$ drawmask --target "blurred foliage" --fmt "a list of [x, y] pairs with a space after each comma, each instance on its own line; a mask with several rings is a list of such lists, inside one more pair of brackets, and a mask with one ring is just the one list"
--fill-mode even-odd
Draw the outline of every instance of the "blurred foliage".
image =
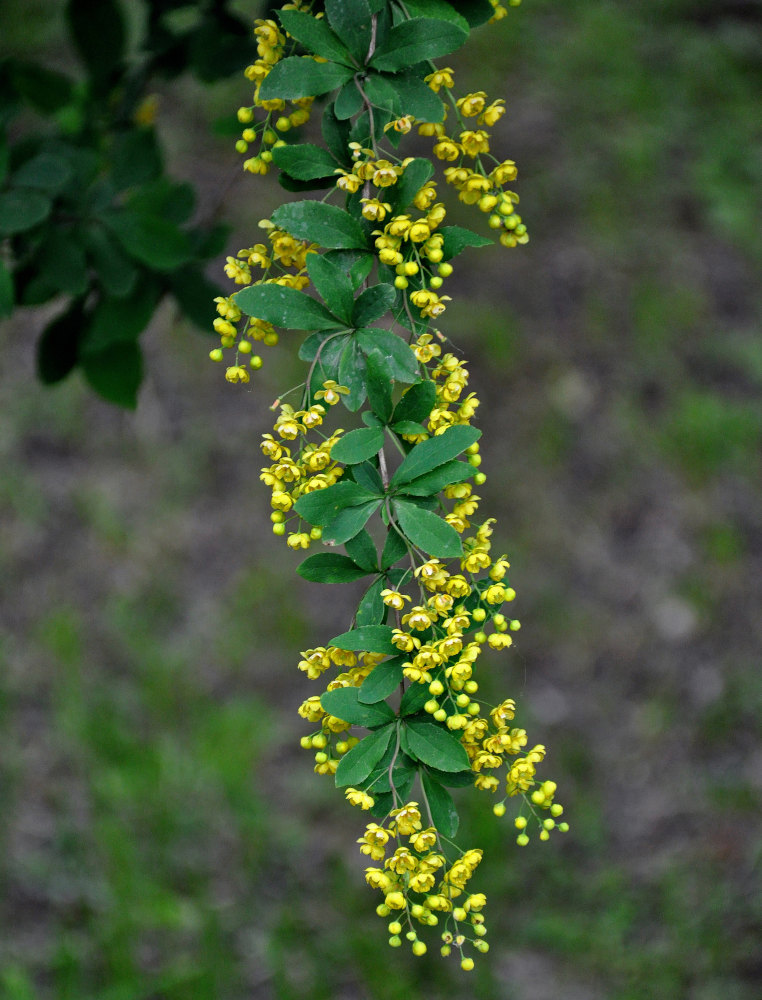
[[196, 196], [191, 184], [174, 182], [168, 175], [154, 125], [155, 108], [149, 87], [158, 78], [173, 79], [189, 71], [208, 84], [245, 64], [251, 46], [249, 26], [229, 11], [227, 1], [147, 0], [139, 13], [140, 35], [131, 42], [127, 22], [118, 0], [67, 0], [66, 27], [85, 74], [77, 77], [51, 69], [36, 59], [8, 55], [0, 61], [0, 235], [5, 245], [0, 264], [0, 317], [9, 315], [15, 306], [34, 306], [63, 297], [67, 305], [42, 333], [38, 347], [38, 374], [44, 383], [55, 384], [79, 366], [93, 389], [112, 402], [134, 408], [144, 366], [138, 340], [163, 296], [172, 294], [187, 317], [204, 329], [208, 324], [211, 300], [220, 290], [204, 276], [204, 264], [222, 250], [228, 229], [217, 223], [191, 222]]

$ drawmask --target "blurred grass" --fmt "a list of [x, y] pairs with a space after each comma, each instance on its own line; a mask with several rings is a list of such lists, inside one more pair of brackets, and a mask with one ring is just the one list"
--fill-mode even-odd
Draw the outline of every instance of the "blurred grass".
[[[389, 952], [353, 847], [362, 824], [298, 753], [295, 708], [308, 689], [294, 667], [296, 652], [343, 624], [341, 598], [295, 580], [292, 560], [270, 539], [255, 446], [278, 387], [295, 381], [286, 352], [268, 364], [254, 392], [233, 393], [203, 361], [205, 344], [162, 314], [148, 338], [151, 376], [135, 418], [108, 410], [75, 382], [44, 391], [33, 382], [28, 316], [3, 327], [0, 448], [0, 564], [4, 580], [0, 688], [0, 888], [0, 996], [5, 1000], [176, 1000], [467, 997], [546, 1000], [758, 1000], [762, 906], [759, 895], [762, 683], [760, 676], [762, 357], [759, 335], [759, 223], [762, 193], [760, 10], [755, 4], [638, 0], [629, 3], [533, 0], [478, 38], [457, 65], [460, 85], [509, 97], [500, 140], [520, 165], [522, 206], [534, 240], [526, 249], [462, 264], [447, 328], [471, 359], [472, 385], [485, 400], [485, 511], [496, 512], [514, 567], [524, 629], [512, 658], [485, 687], [521, 697], [523, 723], [550, 748], [548, 767], [564, 790], [573, 831], [566, 838], [520, 850], [483, 801], [465, 803], [463, 843], [484, 846], [491, 951], [470, 980], [448, 963]], [[179, 172], [202, 185], [202, 203], [214, 204], [221, 177], [239, 169], [228, 144], [207, 135], [207, 120], [237, 106], [242, 84], [235, 80], [206, 93], [189, 85], [163, 95], [163, 127]], [[225, 205], [244, 242], [277, 194], [269, 190], [253, 205], [250, 182], [235, 182]], [[49, 30], [36, 5], [30, 47]]]

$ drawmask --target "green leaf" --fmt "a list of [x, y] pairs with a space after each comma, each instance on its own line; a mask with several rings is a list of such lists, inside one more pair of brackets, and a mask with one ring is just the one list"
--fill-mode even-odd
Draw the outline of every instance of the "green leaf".
[[395, 528], [390, 527], [388, 531], [382, 552], [380, 565], [383, 570], [388, 569], [409, 553], [404, 540]]
[[427, 768], [433, 780], [448, 787], [466, 787], [473, 785], [475, 777], [473, 770], [469, 767], [467, 770], [452, 772], [447, 772], [439, 770], [435, 768]]
[[394, 487], [400, 487], [452, 459], [476, 442], [482, 434], [478, 429], [464, 425], [458, 425], [447, 428], [444, 432], [414, 446], [394, 473], [390, 485]]
[[106, 297], [99, 302], [93, 313], [91, 322], [82, 340], [81, 353], [101, 352], [117, 343], [135, 341], [148, 324], [153, 314], [160, 296], [161, 290], [157, 282], [149, 277], [138, 284], [133, 294], [126, 298], [118, 298]]
[[214, 309], [214, 297], [226, 295], [226, 291], [206, 277], [201, 266], [188, 266], [169, 276], [169, 283], [173, 295], [186, 317], [200, 329], [211, 332], [210, 324], [215, 316]]
[[249, 286], [234, 294], [235, 301], [243, 313], [288, 329], [321, 330], [334, 328], [341, 324], [320, 302], [293, 288], [274, 283]]
[[121, 249], [119, 245], [102, 226], [94, 224], [84, 233], [90, 263], [96, 272], [99, 280], [106, 293], [119, 297], [127, 295], [131, 292], [137, 279], [138, 271], [134, 264]]
[[458, 255], [467, 247], [480, 247], [493, 244], [493, 240], [460, 226], [446, 226], [437, 231], [443, 238], [443, 259], [447, 261]]
[[328, 645], [344, 650], [369, 652], [397, 656], [398, 650], [391, 644], [392, 627], [384, 625], [374, 625], [357, 628], [333, 638]]
[[401, 114], [412, 114], [416, 119], [429, 122], [441, 122], [444, 117], [444, 105], [440, 96], [433, 92], [425, 82], [418, 76], [407, 74], [399, 74], [394, 77], [394, 84], [399, 94]]
[[355, 626], [360, 627], [383, 624], [386, 616], [386, 607], [381, 596], [381, 592], [385, 587], [385, 581], [380, 578], [371, 585], [360, 600], [355, 618]]
[[365, 327], [388, 312], [396, 298], [396, 289], [390, 284], [381, 283], [371, 286], [361, 293], [355, 302], [352, 317], [352, 324], [358, 328]]
[[405, 421], [410, 421], [423, 424], [427, 421], [436, 402], [436, 390], [434, 380], [427, 379], [416, 383], [404, 392], [394, 410], [392, 417], [393, 424]]
[[391, 723], [381, 729], [372, 732], [353, 747], [342, 757], [337, 768], [335, 779], [337, 787], [356, 786], [366, 779], [378, 762], [385, 754], [396, 728], [396, 723]]
[[53, 153], [42, 152], [25, 162], [15, 171], [12, 180], [13, 186], [34, 188], [52, 195], [59, 193], [71, 179], [73, 172], [72, 168], [68, 160]]
[[102, 351], [84, 354], [80, 363], [86, 379], [95, 390], [108, 401], [130, 409], [135, 409], [137, 405], [137, 393], [142, 380], [143, 370], [142, 356], [139, 348], [135, 342], [121, 342], [113, 344]]
[[76, 297], [84, 294], [89, 284], [89, 279], [85, 252], [78, 238], [80, 234], [75, 231], [51, 227], [52, 230], [46, 240], [45, 251], [46, 264], [45, 269], [45, 277], [57, 290]]
[[392, 79], [380, 73], [370, 72], [367, 77], [363, 86], [366, 96], [375, 107], [389, 113], [385, 116], [390, 119], [397, 117], [401, 114], [401, 107], [398, 93]]
[[160, 217], [126, 210], [104, 214], [102, 220], [127, 252], [133, 258], [159, 271], [171, 271], [186, 263], [190, 259], [192, 252], [188, 235], [171, 222]]
[[320, 699], [322, 708], [330, 714], [352, 725], [363, 726], [370, 729], [380, 726], [386, 725], [395, 719], [395, 713], [385, 701], [375, 704], [362, 703], [358, 701], [358, 687], [344, 687], [325, 692]]
[[436, 514], [406, 501], [398, 499], [393, 501], [393, 509], [401, 529], [410, 541], [429, 555], [436, 558], [456, 558], [462, 555], [463, 551], [460, 537], [453, 527]]
[[94, 4], [89, 0], [68, 0], [66, 14], [72, 38], [93, 82], [93, 92], [99, 97], [98, 91], [109, 79], [112, 73], [121, 62], [125, 54], [126, 34], [125, 25], [121, 10], [116, 0], [99, 0]]
[[323, 255], [315, 253], [309, 253], [306, 260], [307, 271], [314, 287], [333, 314], [349, 325], [353, 304], [353, 289], [349, 278], [345, 270], [336, 262]]
[[50, 323], [42, 333], [37, 344], [36, 364], [38, 377], [45, 384], [55, 384], [67, 376], [78, 363], [79, 343], [85, 326], [84, 307], [84, 299], [79, 299], [65, 312]]
[[347, 465], [354, 465], [365, 461], [378, 453], [383, 446], [384, 440], [383, 430], [376, 428], [360, 428], [349, 432], [339, 439], [333, 446], [331, 450], [331, 459]]
[[[353, 478], [357, 483], [380, 497], [385, 493], [385, 489], [378, 471], [370, 459], [361, 463], [353, 465], [350, 471]], [[377, 425], [373, 425], [373, 429], [379, 429]]]
[[464, 481], [474, 474], [474, 469], [469, 463], [453, 460], [441, 465], [427, 473], [410, 481], [401, 490], [406, 496], [436, 496], [444, 487], [453, 483], [459, 483]]
[[343, 482], [304, 495], [298, 499], [294, 507], [295, 511], [302, 517], [314, 525], [324, 525], [345, 508], [363, 504], [378, 498], [353, 482]]
[[414, 683], [407, 688], [400, 703], [400, 716], [408, 716], [420, 713], [424, 706], [431, 696], [427, 684], [422, 684]]
[[285, 204], [276, 209], [272, 216], [273, 223], [297, 238], [316, 243], [325, 248], [350, 249], [359, 248], [366, 249], [367, 240], [359, 223], [347, 212], [339, 207], [312, 201], [299, 201]]
[[318, 19], [308, 13], [297, 11], [289, 11], [281, 10], [278, 14], [281, 23], [287, 32], [308, 49], [312, 52], [326, 59], [349, 66], [353, 66], [354, 62], [351, 55], [345, 46], [323, 19]]
[[52, 208], [51, 200], [45, 194], [35, 191], [10, 189], [0, 194], [0, 237], [8, 236], [31, 229], [48, 217]]
[[394, 201], [395, 210], [400, 211], [409, 205], [416, 194], [432, 176], [434, 171], [433, 165], [428, 159], [418, 158], [411, 161], [406, 167], [402, 175], [387, 196]]
[[488, 0], [459, 0], [459, 5], [461, 12], [468, 22], [471, 27], [475, 27], [485, 23], [494, 15], [494, 9]]
[[469, 35], [460, 25], [430, 18], [411, 18], [392, 28], [383, 44], [376, 51], [369, 64], [378, 69], [399, 72], [425, 60], [434, 59], [452, 52], [462, 46]]
[[345, 544], [345, 548], [350, 558], [367, 572], [374, 572], [377, 570], [378, 558], [376, 547], [371, 537], [368, 532], [363, 530]]
[[427, 435], [431, 432], [423, 425], [414, 421], [404, 420], [390, 424], [390, 429], [399, 435], [415, 436], [422, 435]]
[[430, 808], [433, 824], [444, 837], [451, 838], [456, 836], [459, 824], [459, 817], [451, 794], [424, 769], [421, 773], [421, 779], [424, 792]]
[[312, 57], [289, 56], [275, 64], [261, 85], [259, 95], [261, 100], [285, 99], [292, 100], [307, 96], [318, 96], [338, 88], [352, 78], [354, 70], [334, 62], [317, 63]]
[[335, 113], [331, 102], [324, 110], [321, 120], [321, 132], [327, 147], [339, 163], [346, 168], [352, 163], [348, 144], [350, 140], [350, 125], [344, 120], [339, 120]]
[[349, 270], [349, 277], [355, 292], [359, 290], [365, 280], [366, 280], [372, 269], [374, 258], [373, 254], [363, 254], [360, 258], [353, 263]]
[[0, 259], [0, 319], [8, 316], [12, 313], [15, 302], [15, 297], [13, 280], [11, 274]]
[[366, 383], [366, 367], [365, 358], [359, 348], [356, 336], [351, 336], [342, 351], [338, 369], [338, 381], [350, 390], [349, 394], [341, 397], [345, 406], [352, 412], [357, 411], [365, 400], [367, 390]]
[[307, 558], [297, 567], [296, 572], [307, 581], [328, 584], [343, 583], [358, 579], [367, 575], [368, 571], [355, 563], [351, 558], [337, 553], [318, 553]]
[[164, 213], [167, 196], [172, 189], [187, 188], [188, 185], [175, 184], [166, 177], [162, 177], [163, 161], [155, 130], [151, 128], [129, 128], [115, 132], [110, 152], [112, 163], [112, 180], [119, 191], [156, 181], [161, 185], [154, 190], [149, 186], [144, 190], [134, 193], [138, 196], [130, 202], [137, 211], [144, 211], [148, 214], [163, 217], [169, 221], [183, 222], [192, 210], [192, 187], [190, 208], [180, 219]]
[[319, 146], [308, 144], [286, 145], [272, 149], [273, 161], [277, 167], [285, 171], [295, 178], [303, 180], [309, 180], [326, 177], [332, 177], [337, 167], [337, 163], [328, 151]]
[[371, 22], [372, 12], [367, 0], [326, 0], [325, 7], [328, 20], [332, 28], [354, 55], [364, 63], [369, 47], [371, 32]]
[[29, 105], [46, 115], [60, 110], [72, 101], [74, 94], [74, 83], [70, 77], [48, 68], [38, 63], [13, 61], [9, 66], [12, 86]]
[[[362, 786], [370, 791], [374, 798], [386, 796], [391, 790], [389, 771], [392, 767], [391, 780], [394, 785], [399, 800], [408, 801], [411, 788], [420, 766], [394, 745], [391, 742], [384, 756], [378, 763]], [[386, 812], [394, 806], [391, 800]]]
[[361, 350], [366, 354], [374, 352], [382, 359], [390, 379], [402, 382], [414, 382], [418, 377], [418, 362], [413, 352], [409, 346], [402, 338], [388, 330], [376, 328], [367, 328], [358, 330], [357, 343]]
[[366, 384], [369, 401], [375, 415], [384, 423], [389, 420], [392, 410], [392, 384], [388, 377], [386, 359], [380, 351], [373, 350], [365, 353], [366, 363]]
[[406, 724], [407, 743], [413, 755], [423, 763], [443, 771], [452, 772], [462, 771], [469, 766], [469, 758], [458, 737], [438, 724], [411, 718]]
[[359, 700], [364, 703], [370, 704], [387, 699], [399, 686], [404, 678], [402, 664], [405, 660], [405, 656], [397, 656], [374, 666], [369, 675], [365, 678], [359, 690]]
[[348, 120], [355, 115], [362, 109], [363, 103], [362, 96], [353, 78], [343, 85], [334, 102], [334, 112], [337, 118], [342, 121]]
[[355, 536], [364, 526], [381, 504], [381, 500], [376, 500], [363, 504], [347, 508], [341, 511], [323, 527], [323, 541], [335, 544], [342, 544]]
[[409, 0], [406, 4], [406, 10], [411, 16], [418, 17], [434, 18], [455, 24], [462, 30], [469, 32], [469, 23], [466, 18], [459, 14], [453, 5], [445, 0]]

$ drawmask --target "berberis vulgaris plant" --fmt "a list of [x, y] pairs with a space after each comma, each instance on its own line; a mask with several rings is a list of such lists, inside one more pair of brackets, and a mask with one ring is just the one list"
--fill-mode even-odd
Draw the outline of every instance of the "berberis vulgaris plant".
[[[330, 584], [366, 579], [368, 584], [346, 632], [303, 652], [298, 668], [325, 689], [306, 699], [298, 712], [313, 729], [300, 743], [314, 754], [316, 773], [333, 776], [349, 802], [374, 817], [357, 843], [368, 860], [367, 883], [382, 896], [376, 912], [387, 921], [390, 946], [409, 941], [416, 956], [426, 952], [425, 934], [432, 928], [445, 956], [455, 951], [466, 971], [474, 965], [469, 949], [486, 952], [485, 895], [469, 886], [483, 851], [456, 845], [458, 816], [449, 788], [471, 785], [498, 798], [492, 811], [503, 817], [508, 799], [516, 802], [517, 844], [526, 845], [533, 825], [545, 841], [553, 829], [566, 830], [554, 782], [536, 775], [546, 747], [529, 743], [525, 730], [512, 725], [516, 705], [511, 697], [489, 707], [479, 699], [478, 664], [485, 650], [506, 652], [520, 623], [502, 611], [513, 599], [506, 556], [493, 552], [494, 519], [478, 517], [481, 483], [477, 395], [467, 392], [469, 373], [460, 353], [437, 326], [451, 297], [441, 293], [460, 251], [494, 242], [470, 230], [445, 224], [446, 208], [438, 193], [435, 164], [444, 162], [444, 181], [479, 212], [504, 248], [527, 242], [515, 194], [504, 186], [517, 178], [515, 162], [491, 154], [489, 129], [504, 115], [504, 101], [479, 92], [459, 94], [450, 68], [429, 61], [458, 50], [474, 27], [507, 12], [496, 0], [329, 0], [284, 4], [275, 20], [256, 21], [257, 59], [245, 72], [255, 89], [252, 106], [239, 108], [245, 169], [256, 175], [278, 168], [283, 187], [293, 192], [325, 188], [323, 199], [291, 200], [261, 222], [262, 240], [228, 258], [225, 271], [241, 290], [217, 300], [220, 346], [210, 354], [216, 362], [232, 351], [225, 377], [244, 384], [262, 363], [252, 344], [277, 344], [280, 329], [308, 332], [298, 350], [307, 367], [304, 382], [277, 401], [274, 432], [263, 436], [263, 482], [271, 491], [273, 530], [294, 550], [320, 548], [296, 568], [305, 580]], [[306, 124], [319, 106], [323, 145], [294, 141], [293, 130]], [[434, 158], [401, 156], [402, 146], [417, 134], [431, 138]], [[346, 432], [329, 423], [342, 406], [363, 424]]]

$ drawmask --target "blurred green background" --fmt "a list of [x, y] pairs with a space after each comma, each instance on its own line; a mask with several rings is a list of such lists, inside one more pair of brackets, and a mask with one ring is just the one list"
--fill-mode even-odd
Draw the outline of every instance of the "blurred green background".
[[[522, 631], [512, 655], [495, 660], [489, 691], [517, 696], [522, 723], [549, 748], [547, 771], [558, 780], [572, 831], [522, 850], [482, 796], [462, 791], [463, 844], [486, 849], [478, 880], [487, 892], [491, 950], [469, 977], [450, 962], [389, 951], [355, 844], [363, 824], [299, 749], [296, 707], [311, 687], [296, 669], [298, 651], [344, 629], [353, 594], [298, 580], [293, 557], [270, 534], [257, 445], [278, 391], [299, 379], [285, 342], [247, 388], [228, 386], [206, 356], [211, 345], [165, 303], [144, 338], [149, 370], [134, 415], [97, 400], [78, 375], [48, 390], [34, 380], [34, 340], [55, 309], [22, 310], [1, 328], [0, 625], [0, 996], [5, 1000], [385, 1000], [484, 997], [512, 1000], [758, 1000], [762, 993], [761, 799], [762, 735], [762, 343], [759, 326], [762, 195], [762, 4], [732, 0], [527, 1], [455, 58], [458, 90], [483, 89], [509, 103], [497, 143], [520, 167], [521, 209], [533, 238], [525, 249], [470, 251], [447, 290], [455, 296], [444, 327], [471, 360], [472, 387], [483, 399], [485, 511], [498, 517], [498, 545], [510, 552]], [[232, 65], [230, 79], [207, 87], [185, 78], [160, 87], [158, 128], [174, 175], [197, 186], [200, 214], [214, 212], [234, 225], [227, 252], [251, 243], [257, 221], [279, 201], [278, 188], [243, 175], [231, 141], [210, 128], [245, 100], [250, 86]], [[65, 68], [73, 64], [56, 2], [9, 0], [0, 15], [4, 46]], [[258, 17], [258, 3], [240, 3], [240, 12]]]

